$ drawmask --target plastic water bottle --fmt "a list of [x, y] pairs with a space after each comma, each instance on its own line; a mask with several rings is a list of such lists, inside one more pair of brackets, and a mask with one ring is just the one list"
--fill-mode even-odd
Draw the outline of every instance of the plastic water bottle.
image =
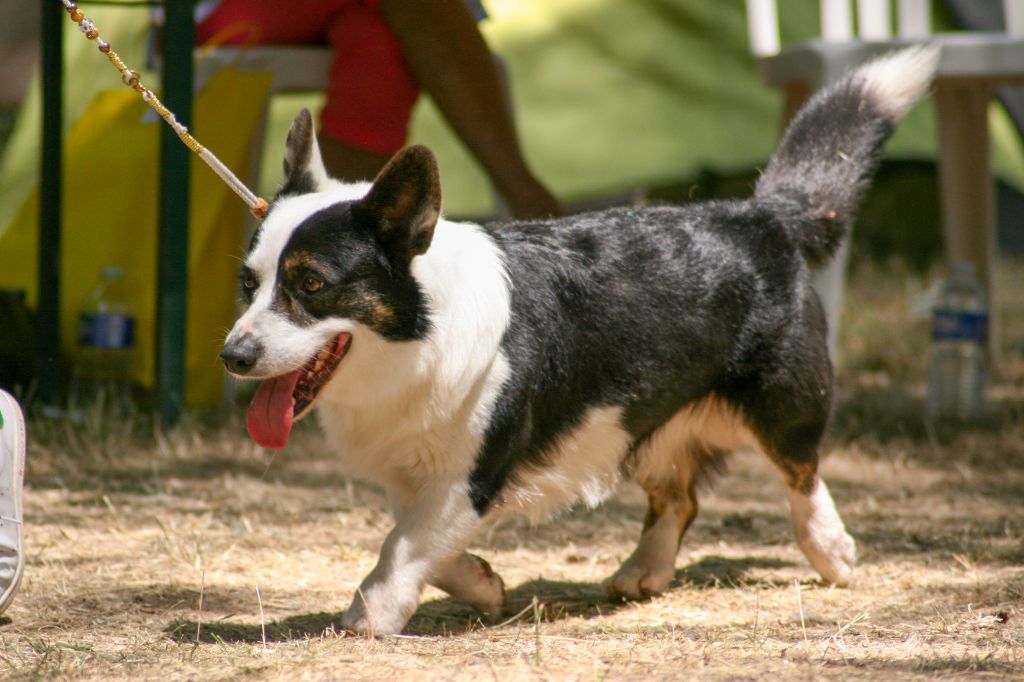
[[928, 378], [927, 412], [930, 417], [969, 420], [980, 416], [983, 410], [983, 392], [985, 381], [985, 360], [988, 319], [985, 292], [974, 277], [974, 264], [969, 262], [956, 262], [950, 277], [941, 285], [932, 312], [932, 328]]
[[78, 318], [77, 350], [72, 376], [70, 404], [73, 413], [90, 406], [105, 412], [125, 414], [131, 406], [132, 351], [134, 346], [135, 319], [123, 293], [123, 272], [121, 268], [108, 266], [101, 269], [99, 282], [84, 303]]

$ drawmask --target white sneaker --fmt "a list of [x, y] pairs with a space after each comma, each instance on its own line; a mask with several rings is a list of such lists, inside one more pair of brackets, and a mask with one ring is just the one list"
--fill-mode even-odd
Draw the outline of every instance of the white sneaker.
[[24, 568], [22, 498], [26, 442], [25, 422], [21, 408], [15, 399], [5, 391], [0, 390], [0, 613], [4, 612], [11, 603], [18, 588]]

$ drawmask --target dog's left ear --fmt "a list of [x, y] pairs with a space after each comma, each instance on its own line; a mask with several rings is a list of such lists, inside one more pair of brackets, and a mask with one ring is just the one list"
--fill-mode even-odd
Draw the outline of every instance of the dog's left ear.
[[285, 154], [283, 162], [284, 179], [277, 196], [313, 193], [326, 189], [329, 183], [329, 178], [324, 165], [316, 135], [312, 116], [308, 109], [303, 109], [295, 118], [287, 135]]
[[407, 262], [417, 255], [425, 253], [430, 245], [441, 208], [441, 196], [439, 170], [433, 153], [427, 147], [417, 145], [399, 151], [379, 173], [366, 197], [353, 206], [353, 211], [368, 217], [376, 223], [379, 237], [394, 255]]

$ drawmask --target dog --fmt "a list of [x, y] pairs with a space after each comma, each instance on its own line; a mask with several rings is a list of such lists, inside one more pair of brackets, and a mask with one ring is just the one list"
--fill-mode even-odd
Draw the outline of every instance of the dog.
[[287, 136], [283, 184], [248, 248], [240, 273], [243, 311], [227, 336], [221, 357], [231, 375], [261, 381], [246, 417], [249, 434], [262, 447], [284, 447], [293, 422], [315, 410], [329, 445], [353, 475], [385, 488], [396, 522], [343, 619], [344, 626], [358, 633], [397, 634], [415, 612], [423, 586], [431, 584], [487, 614], [499, 614], [505, 598], [503, 582], [486, 561], [465, 551], [483, 525], [500, 513], [522, 513], [537, 519], [578, 502], [597, 506], [625, 476], [638, 482], [650, 499], [638, 546], [605, 585], [610, 597], [640, 600], [669, 588], [683, 535], [698, 513], [697, 486], [735, 449], [753, 447], [773, 461], [786, 484], [797, 543], [819, 574], [831, 584], [848, 583], [856, 548], [816, 467], [834, 390], [823, 309], [809, 282], [809, 270], [829, 260], [847, 231], [886, 138], [932, 82], [939, 54], [935, 48], [912, 48], [877, 59], [815, 95], [793, 120], [749, 199], [642, 208], [617, 208], [563, 218], [482, 226], [443, 219], [438, 166], [430, 150], [418, 145], [397, 152], [372, 183], [342, 184], [326, 174], [308, 110], [298, 114]]

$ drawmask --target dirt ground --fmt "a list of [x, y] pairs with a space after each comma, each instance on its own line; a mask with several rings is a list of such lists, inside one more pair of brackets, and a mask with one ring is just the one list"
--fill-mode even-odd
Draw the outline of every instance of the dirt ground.
[[471, 610], [430, 588], [402, 637], [367, 639], [342, 633], [339, 619], [391, 523], [381, 492], [346, 479], [311, 427], [300, 429], [294, 446], [273, 456], [251, 445], [238, 418], [205, 423], [196, 418], [167, 433], [103, 421], [72, 428], [58, 422], [33, 421], [26, 503], [27, 566], [21, 592], [0, 626], [0, 677], [177, 679], [184, 678], [597, 680], [720, 679], [1022, 679], [1024, 664], [1024, 314], [1007, 318], [1007, 364], [989, 394], [993, 413], [979, 425], [961, 429], [928, 423], [920, 417], [927, 324], [912, 316], [913, 302], [925, 289], [918, 277], [872, 272], [855, 278], [847, 313], [841, 393], [822, 471], [860, 548], [855, 583], [843, 589], [822, 585], [793, 542], [782, 485], [769, 464], [753, 454], [738, 454], [718, 486], [702, 494], [702, 513], [684, 540], [674, 587], [664, 597], [621, 605], [606, 601], [601, 583], [633, 549], [645, 511], [644, 495], [630, 485], [597, 510], [579, 509], [535, 528], [513, 518], [501, 521], [474, 548], [502, 574], [510, 593], [503, 623], [482, 623]]

